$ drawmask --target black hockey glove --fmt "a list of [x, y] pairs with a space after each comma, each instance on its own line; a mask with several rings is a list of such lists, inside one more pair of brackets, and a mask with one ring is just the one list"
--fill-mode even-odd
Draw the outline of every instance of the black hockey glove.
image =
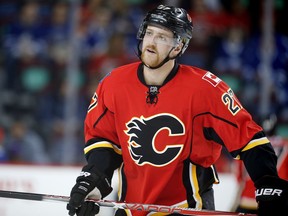
[[112, 188], [107, 178], [92, 165], [87, 165], [83, 167], [83, 168], [80, 174], [76, 179], [76, 183], [72, 189], [70, 195], [70, 199], [67, 205], [67, 210], [69, 211], [69, 215], [72, 216], [76, 214], [78, 216], [93, 216], [99, 213], [99, 206], [97, 203], [86, 201], [85, 200], [87, 197], [92, 198], [99, 199], [104, 197], [108, 195], [112, 190]]
[[258, 203], [258, 215], [261, 216], [270, 216], [275, 215], [279, 216], [283, 215], [284, 216], [288, 215], [288, 181], [286, 181], [277, 177], [269, 176], [265, 176], [259, 180], [255, 183], [256, 191], [256, 200]]

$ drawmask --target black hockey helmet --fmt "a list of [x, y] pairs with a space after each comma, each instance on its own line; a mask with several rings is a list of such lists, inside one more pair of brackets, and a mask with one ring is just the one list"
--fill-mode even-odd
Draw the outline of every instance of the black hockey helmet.
[[192, 37], [193, 25], [191, 17], [189, 15], [185, 9], [172, 6], [168, 6], [160, 5], [158, 7], [148, 12], [141, 25], [138, 31], [137, 35], [137, 39], [142, 40], [145, 34], [147, 26], [153, 24], [159, 25], [164, 27], [170, 30], [174, 33], [174, 36], [178, 41], [183, 43], [184, 45], [180, 54], [183, 54], [186, 49], [188, 46], [189, 42]]

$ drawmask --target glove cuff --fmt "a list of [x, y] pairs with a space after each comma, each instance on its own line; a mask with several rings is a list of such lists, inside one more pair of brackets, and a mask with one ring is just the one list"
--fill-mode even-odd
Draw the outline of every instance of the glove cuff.
[[93, 186], [92, 188], [93, 188], [97, 187], [99, 190], [101, 194], [101, 199], [109, 194], [110, 194], [113, 189], [111, 186], [109, 181], [106, 175], [105, 175], [97, 169], [94, 165], [89, 165], [84, 166], [81, 171], [79, 177], [75, 180], [78, 182], [83, 182], [81, 181], [87, 182]]
[[288, 196], [288, 182], [278, 177], [274, 176], [265, 176], [255, 182], [256, 191], [255, 194], [257, 202], [262, 201], [282, 200], [286, 198], [287, 200]]

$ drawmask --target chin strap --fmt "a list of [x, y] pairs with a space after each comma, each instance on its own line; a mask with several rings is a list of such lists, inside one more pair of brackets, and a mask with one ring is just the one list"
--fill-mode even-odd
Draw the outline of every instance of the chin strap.
[[164, 64], [170, 60], [172, 60], [176, 58], [180, 55], [181, 51], [179, 54], [172, 58], [169, 57], [170, 54], [175, 47], [172, 47], [165, 59], [158, 65], [154, 67], [152, 67], [144, 63], [141, 57], [142, 52], [140, 48], [141, 42], [140, 40], [138, 43], [137, 49], [138, 47], [138, 51], [137, 55], [140, 60], [143, 64], [145, 66], [150, 69], [157, 69], [164, 65]]

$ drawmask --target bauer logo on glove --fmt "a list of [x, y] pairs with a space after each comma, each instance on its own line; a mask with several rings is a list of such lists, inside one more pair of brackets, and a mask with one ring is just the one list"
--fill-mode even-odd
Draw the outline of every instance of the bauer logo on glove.
[[280, 197], [283, 191], [284, 190], [279, 189], [267, 188], [260, 188], [262, 189], [257, 189], [256, 192], [256, 197], [259, 196], [272, 196], [276, 195]]

